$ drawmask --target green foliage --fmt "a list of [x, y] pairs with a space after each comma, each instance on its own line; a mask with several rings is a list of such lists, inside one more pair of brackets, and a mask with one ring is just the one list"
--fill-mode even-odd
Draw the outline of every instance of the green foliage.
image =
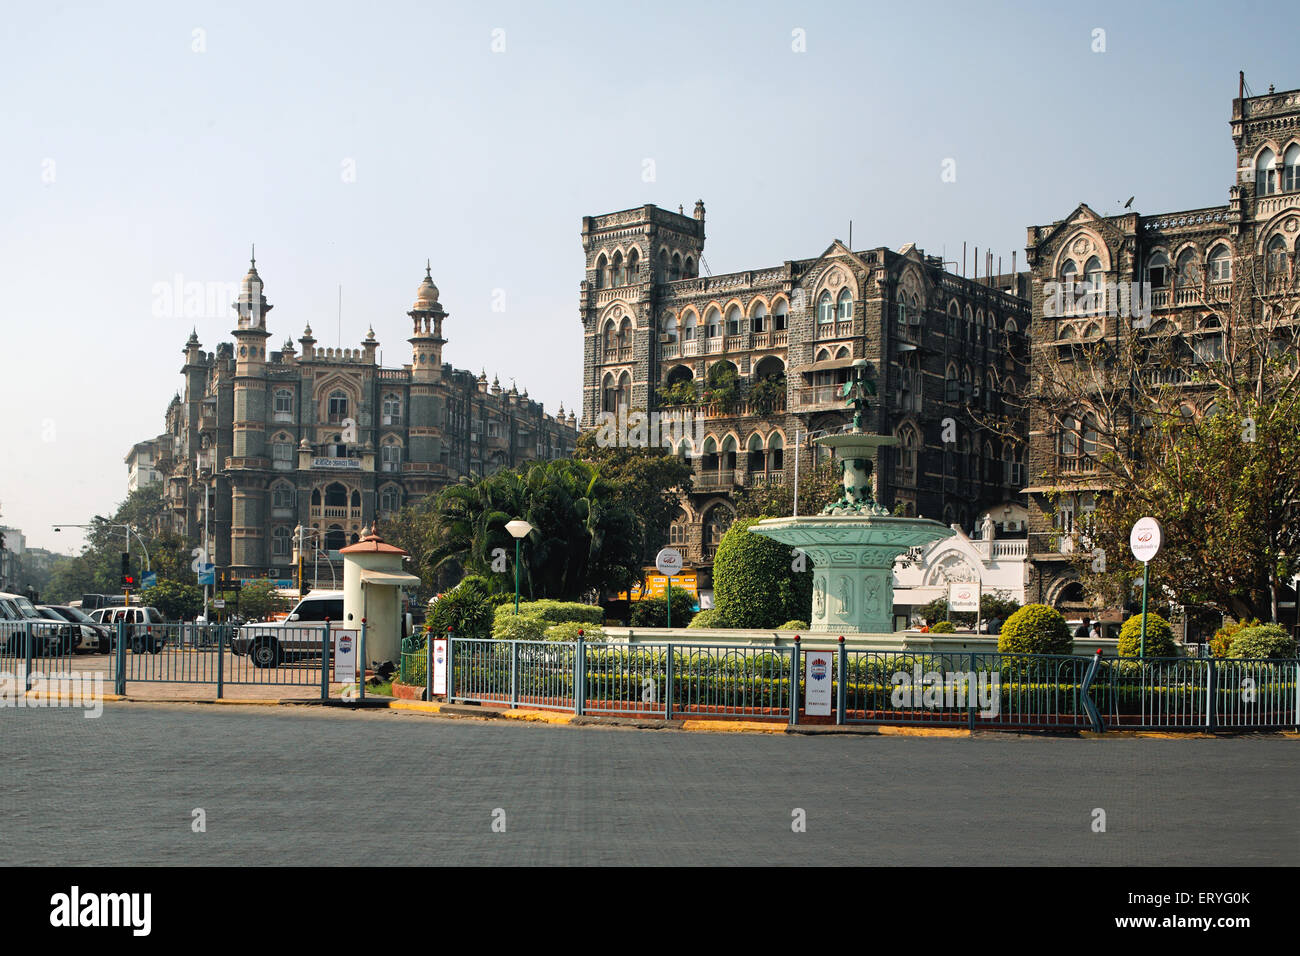
[[1040, 604], [1029, 604], [1016, 611], [1003, 623], [998, 642], [998, 651], [1004, 653], [1031, 654], [1071, 654], [1073, 641], [1064, 617], [1053, 608]]
[[606, 641], [606, 636], [603, 630], [598, 626], [577, 621], [569, 621], [553, 625], [546, 630], [544, 637], [546, 641], [571, 642], [578, 640], [578, 632], [582, 631], [583, 640], [589, 643], [597, 643]]
[[141, 605], [156, 607], [168, 621], [191, 620], [202, 611], [203, 591], [195, 584], [171, 580], [159, 580], [156, 586], [142, 590], [139, 597]]
[[767, 376], [753, 383], [750, 387], [748, 394], [748, 398], [751, 408], [759, 414], [768, 414], [780, 406], [781, 401], [785, 398], [787, 390], [787, 380], [785, 374]]
[[239, 610], [241, 615], [249, 620], [265, 620], [275, 613], [288, 610], [290, 602], [285, 598], [275, 593], [274, 584], [268, 580], [251, 581], [242, 588], [239, 594]]
[[797, 619], [793, 619], [780, 625], [776, 630], [787, 631], [785, 630], [796, 631], [807, 631], [810, 624], [806, 621]]
[[768, 629], [808, 611], [811, 606], [812, 581], [811, 560], [806, 561], [810, 570], [799, 572], [792, 571], [792, 548], [749, 531], [758, 519], [748, 518], [734, 521], [720, 542], [714, 561], [714, 594], [717, 608], [732, 627]]
[[941, 621], [947, 619], [948, 611], [948, 603], [946, 598], [936, 598], [936, 599], [922, 606], [918, 612], [922, 619], [928, 623]]
[[[788, 517], [794, 515], [793, 474], [794, 466], [792, 449], [785, 452], [784, 480], [765, 482], [745, 487], [737, 491], [734, 498], [737, 518]], [[801, 464], [799, 484], [799, 509], [801, 514], [812, 515], [839, 498], [842, 493], [842, 476], [836, 463], [825, 462], [819, 465]]]
[[930, 633], [954, 633], [956, 629], [954, 624], [950, 621], [942, 620], [935, 623], [930, 629]]
[[516, 617], [512, 614], [506, 617], [498, 617], [493, 628], [493, 638], [500, 640], [515, 640], [538, 641], [543, 640], [548, 626], [547, 622], [538, 617], [521, 615]]
[[1240, 628], [1232, 640], [1229, 656], [1236, 659], [1294, 659], [1297, 655], [1297, 643], [1282, 626], [1274, 624]]
[[704, 609], [694, 615], [687, 627], [693, 629], [701, 629], [705, 628], [716, 629], [728, 628], [732, 626], [727, 621], [719, 608]]
[[693, 379], [686, 379], [664, 387], [659, 391], [659, 405], [665, 407], [672, 407], [690, 405], [696, 405], [699, 401], [699, 389]]
[[426, 619], [426, 630], [445, 635], [449, 626], [452, 630], [453, 636], [459, 638], [486, 638], [491, 634], [493, 621], [492, 607], [489, 603], [487, 594], [480, 583], [471, 580], [464, 582], [442, 596], [433, 606]]
[[[635, 627], [668, 627], [668, 601], [664, 596], [632, 602], [630, 606], [630, 626]], [[694, 614], [695, 599], [691, 592], [677, 587], [671, 587], [672, 613], [672, 627], [687, 627]]]
[[[598, 625], [604, 621], [604, 609], [597, 605], [591, 605], [575, 602], [565, 602], [549, 600], [521, 602], [519, 606], [519, 615], [535, 618], [550, 624], [570, 622], [577, 622], [589, 625]], [[514, 603], [504, 603], [494, 608], [494, 619], [498, 627], [502, 621], [515, 615]]]
[[[1177, 649], [1170, 624], [1160, 615], [1148, 612], [1145, 641], [1145, 657], [1168, 657], [1177, 656]], [[1130, 616], [1122, 625], [1117, 645], [1117, 652], [1120, 657], [1130, 658], [1138, 657], [1141, 649], [1141, 630], [1142, 614]]]
[[741, 388], [737, 371], [729, 362], [719, 361], [710, 366], [706, 375], [705, 386], [702, 396], [702, 401], [707, 404], [715, 404], [723, 411], [732, 411], [741, 398]]
[[[976, 624], [976, 615], [972, 612], [954, 612], [949, 616], [947, 598], [940, 597], [923, 606], [918, 613], [928, 622], [951, 620], [954, 624], [964, 627], [970, 627]], [[1019, 603], [996, 592], [981, 593], [980, 602], [980, 618], [985, 621], [995, 618], [1005, 620], [1021, 608]]]
[[1248, 621], [1240, 621], [1228, 622], [1219, 628], [1209, 643], [1212, 654], [1217, 658], [1225, 658], [1229, 656], [1231, 645], [1235, 635], [1245, 628], [1259, 625], [1259, 619], [1252, 619]]

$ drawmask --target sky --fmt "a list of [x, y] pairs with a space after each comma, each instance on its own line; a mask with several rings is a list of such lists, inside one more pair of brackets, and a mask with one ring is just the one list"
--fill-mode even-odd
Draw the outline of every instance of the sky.
[[[1235, 161], [1228, 123], [1240, 68], [1254, 93], [1300, 87], [1294, 40], [1300, 15], [1284, 4], [1127, 2], [1114, 4], [713, 2], [597, 3], [269, 2], [54, 3], [11, 6], [0, 25], [0, 523], [22, 529], [29, 546], [79, 550], [81, 536], [52, 526], [110, 513], [126, 494], [126, 455], [134, 443], [160, 434], [167, 401], [181, 389], [182, 347], [193, 326], [207, 351], [228, 340], [234, 314], [219, 297], [246, 272], [252, 243], [266, 290], [271, 349], [311, 324], [319, 345], [357, 347], [372, 324], [387, 367], [409, 362], [410, 307], [428, 259], [446, 309], [444, 361], [516, 383], [549, 411], [580, 406], [582, 353], [577, 291], [584, 272], [580, 218], [646, 204], [707, 208], [705, 260], [713, 275], [816, 256], [852, 226], [855, 249], [907, 244], [960, 260], [963, 241], [1022, 265], [1027, 226], [1063, 219], [1080, 201], [1112, 214], [1131, 196], [1145, 215], [1225, 203]], [[176, 284], [196, 283], [214, 303], [167, 299]]]

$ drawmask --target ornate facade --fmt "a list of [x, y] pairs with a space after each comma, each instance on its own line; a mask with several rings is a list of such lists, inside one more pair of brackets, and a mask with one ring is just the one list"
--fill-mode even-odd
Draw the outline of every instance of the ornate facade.
[[694, 491], [685, 497], [670, 540], [694, 564], [708, 564], [734, 511], [730, 497], [737, 488], [762, 482], [792, 481], [797, 457], [805, 470], [824, 452], [808, 436], [841, 429], [851, 420], [840, 393], [855, 359], [871, 363], [878, 392], [863, 428], [900, 438], [899, 447], [882, 449], [875, 464], [877, 499], [885, 506], [973, 529], [979, 512], [1019, 496], [1023, 481], [1022, 407], [1028, 347], [1027, 276], [1010, 274], [969, 280], [948, 272], [943, 261], [916, 248], [852, 250], [836, 239], [816, 258], [786, 261], [782, 265], [715, 276], [701, 274], [705, 211], [700, 201], [691, 216], [650, 205], [582, 220], [586, 273], [579, 292], [584, 333], [583, 427], [596, 427], [603, 413], [670, 412], [693, 418], [692, 436], [673, 440], [673, 450], [694, 462]]
[[308, 325], [296, 347], [290, 339], [277, 351], [267, 351], [269, 304], [254, 263], [241, 283], [233, 343], [220, 343], [215, 353], [204, 351], [195, 333], [184, 346], [184, 395], [174, 397], [166, 412], [166, 435], [151, 441], [151, 467], [164, 476], [174, 529], [196, 542], [203, 538], [205, 485], [209, 490], [210, 561], [243, 577], [291, 577], [297, 526], [303, 527], [305, 554], [319, 553], [327, 562], [377, 519], [464, 476], [481, 475], [531, 460], [571, 456], [577, 436], [574, 413], [550, 415], [526, 394], [442, 362], [444, 310], [427, 269], [410, 312], [412, 363], [401, 368], [380, 368], [373, 328], [357, 348], [320, 348]]

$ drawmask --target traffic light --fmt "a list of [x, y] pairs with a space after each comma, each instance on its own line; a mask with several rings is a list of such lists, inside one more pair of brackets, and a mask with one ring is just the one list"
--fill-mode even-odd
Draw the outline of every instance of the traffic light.
[[137, 582], [135, 577], [130, 570], [130, 558], [129, 553], [125, 552], [120, 554], [121, 560], [121, 584], [123, 588], [134, 588]]

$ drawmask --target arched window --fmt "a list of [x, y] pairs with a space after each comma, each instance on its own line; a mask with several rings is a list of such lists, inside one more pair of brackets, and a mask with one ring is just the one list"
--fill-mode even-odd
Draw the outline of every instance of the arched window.
[[954, 403], [960, 401], [960, 385], [957, 370], [955, 365], [949, 365], [946, 370], [945, 377], [945, 402]]
[[620, 324], [618, 336], [618, 348], [622, 350], [630, 347], [632, 343], [632, 323], [630, 317], [624, 317]]
[[824, 326], [832, 324], [834, 320], [833, 300], [829, 291], [824, 291], [819, 298], [817, 316], [818, 314], [818, 326]]
[[393, 393], [388, 393], [383, 396], [382, 405], [382, 425], [400, 425], [402, 420], [402, 401], [400, 395]]
[[661, 335], [665, 337], [668, 344], [673, 344], [677, 342], [678, 335], [677, 328], [677, 321], [676, 316], [670, 312], [664, 315], [661, 321]]
[[716, 471], [719, 466], [718, 450], [716, 441], [711, 435], [705, 439], [702, 450], [702, 455], [703, 459], [702, 466], [703, 470], [708, 471]]
[[602, 290], [606, 285], [608, 262], [603, 252], [596, 261], [595, 270], [595, 287]]
[[1207, 263], [1210, 282], [1226, 282], [1231, 280], [1231, 256], [1227, 246], [1220, 244], [1211, 251]]
[[895, 476], [895, 483], [901, 486], [912, 487], [916, 485], [919, 441], [916, 429], [910, 424], [904, 424], [899, 429], [897, 435], [899, 442], [896, 459]]
[[683, 278], [682, 269], [682, 260], [679, 253], [674, 253], [672, 257], [670, 271], [670, 279], [674, 281]]
[[853, 300], [850, 292], [847, 288], [840, 291], [837, 301], [837, 316], [838, 320], [842, 321], [851, 320], [853, 312]]
[[1199, 285], [1201, 281], [1201, 272], [1196, 260], [1196, 255], [1193, 249], [1188, 248], [1179, 255], [1177, 262], [1175, 280], [1178, 289], [1191, 288]]
[[954, 301], [949, 304], [947, 315], [946, 335], [951, 339], [955, 339], [958, 335], [958, 330], [960, 323], [960, 310], [957, 303]]
[[276, 470], [294, 470], [294, 446], [290, 435], [281, 433], [274, 436], [271, 447], [272, 455], [272, 467]]
[[621, 408], [625, 410], [630, 407], [631, 397], [631, 380], [630, 375], [627, 371], [623, 371], [619, 376], [618, 393], [618, 403]]
[[1300, 190], [1300, 144], [1292, 144], [1286, 148], [1283, 159], [1283, 190], [1288, 191]]
[[719, 504], [710, 509], [705, 520], [705, 549], [707, 557], [712, 557], [716, 550], [722, 538], [734, 519], [732, 512], [725, 505]]
[[1169, 261], [1167, 255], [1162, 251], [1157, 250], [1150, 257], [1147, 264], [1147, 280], [1153, 289], [1161, 289], [1168, 287], [1169, 277]]
[[272, 542], [273, 544], [272, 553], [275, 558], [288, 557], [291, 555], [291, 530], [283, 526], [278, 526], [273, 529]]
[[751, 330], [755, 333], [764, 333], [767, 329], [767, 311], [765, 306], [760, 300], [753, 306], [751, 318]]
[[733, 305], [728, 309], [727, 316], [727, 335], [732, 336], [741, 334], [742, 329], [742, 317], [740, 307]]
[[622, 254], [623, 253], [615, 251], [611, 265], [612, 280], [611, 284], [614, 286], [621, 286], [626, 284], [626, 271]]
[[639, 251], [634, 247], [629, 254], [627, 262], [627, 271], [626, 282], [629, 284], [638, 282]]
[[693, 341], [696, 336], [697, 317], [693, 311], [686, 313], [683, 324], [682, 337], [682, 341]]
[[783, 471], [784, 459], [784, 442], [780, 433], [774, 432], [768, 436], [768, 469], [770, 473]]
[[1271, 149], [1265, 148], [1256, 159], [1256, 195], [1260, 196], [1273, 194], [1277, 188], [1276, 178], [1274, 174], [1276, 157]]
[[1078, 274], [1078, 268], [1076, 263], [1071, 259], [1067, 259], [1062, 263], [1060, 276], [1062, 282], [1067, 282], [1075, 280]]
[[787, 328], [788, 310], [788, 303], [783, 298], [774, 305], [773, 322], [773, 331], [785, 331]]
[[670, 524], [669, 533], [669, 544], [673, 546], [685, 546], [687, 538], [687, 521], [686, 516], [682, 510], [678, 509]]
[[721, 314], [716, 307], [710, 306], [705, 315], [706, 335], [709, 339], [719, 338], [722, 333], [721, 318]]
[[695, 268], [693, 258], [689, 256], [684, 261], [682, 278], [695, 278]]
[[327, 419], [330, 423], [340, 423], [348, 417], [349, 402], [346, 393], [340, 390], [335, 390], [328, 396]]
[[606, 322], [604, 333], [604, 352], [611, 353], [617, 349], [617, 333], [614, 321], [611, 319]]
[[292, 421], [294, 408], [293, 391], [284, 388], [275, 390], [274, 397], [274, 417], [276, 421]]
[[617, 381], [612, 373], [606, 373], [602, 382], [602, 411], [613, 413], [617, 412], [618, 404], [618, 392]]
[[292, 509], [294, 505], [295, 494], [294, 487], [286, 482], [281, 482], [274, 485], [272, 496], [272, 507], [276, 510], [285, 510]]
[[338, 483], [332, 483], [325, 487], [325, 497], [324, 504], [326, 508], [346, 508], [348, 499], [347, 490], [344, 486]]
[[379, 500], [379, 509], [381, 513], [390, 514], [397, 512], [400, 508], [400, 499], [401, 501], [400, 489], [393, 485], [387, 485], [381, 490]]
[[1086, 262], [1084, 271], [1085, 275], [1085, 280], [1090, 284], [1095, 286], [1100, 284], [1103, 280], [1103, 269], [1100, 259], [1096, 256], [1092, 256]]
[[401, 472], [401, 448], [396, 439], [389, 438], [381, 447], [381, 470], [385, 472]]
[[765, 472], [765, 456], [763, 442], [761, 436], [755, 431], [749, 438], [746, 444], [747, 454], [747, 462], [746, 467], [751, 474], [761, 474]]
[[1266, 252], [1266, 268], [1269, 279], [1284, 277], [1287, 273], [1287, 264], [1288, 252], [1286, 243], [1282, 235], [1276, 235], [1269, 241]]
[[346, 547], [347, 538], [344, 529], [340, 526], [336, 524], [330, 526], [326, 532], [325, 536], [325, 547], [327, 551], [336, 552]]
[[669, 277], [669, 266], [667, 250], [662, 248], [659, 253], [657, 265], [657, 274], [659, 282], [667, 281]]

